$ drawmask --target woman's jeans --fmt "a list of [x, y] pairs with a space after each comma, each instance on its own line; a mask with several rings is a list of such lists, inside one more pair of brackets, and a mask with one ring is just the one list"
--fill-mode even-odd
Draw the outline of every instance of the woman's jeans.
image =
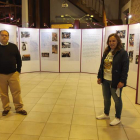
[[120, 97], [118, 97], [116, 93], [116, 89], [115, 88], [111, 88], [111, 81], [110, 81], [104, 79], [102, 85], [103, 94], [104, 100], [104, 113], [107, 115], [109, 115], [111, 103], [111, 94], [115, 103], [115, 108], [116, 112], [115, 117], [120, 119], [121, 118], [122, 106], [122, 101], [121, 97], [122, 87], [120, 90]]

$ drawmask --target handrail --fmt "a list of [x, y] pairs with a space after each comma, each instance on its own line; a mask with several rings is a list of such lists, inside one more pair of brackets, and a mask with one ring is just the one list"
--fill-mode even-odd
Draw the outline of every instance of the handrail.
[[[103, 19], [100, 17], [102, 17], [102, 13], [101, 11], [99, 15], [99, 9], [99, 7], [97, 11], [98, 11], [97, 13], [96, 10], [94, 7], [96, 3], [96, 1], [97, 1], [99, 5], [99, 0], [67, 0], [70, 2], [84, 12], [85, 12], [85, 14], [95, 15], [94, 16], [94, 20], [97, 22], [103, 22]], [[86, 2], [88, 4], [86, 7]], [[101, 3], [102, 5], [102, 2]]]
[[4, 2], [2, 2], [0, 1], [1, 4], [12, 6], [16, 7], [20, 7], [21, 9], [21, 6], [19, 5], [11, 4]]

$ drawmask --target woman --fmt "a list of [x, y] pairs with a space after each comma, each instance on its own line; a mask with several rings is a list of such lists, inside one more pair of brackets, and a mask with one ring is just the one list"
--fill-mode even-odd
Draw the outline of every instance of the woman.
[[[109, 115], [111, 103], [111, 95], [113, 98], [115, 103], [115, 107], [116, 113], [115, 118], [110, 124], [111, 126], [116, 125], [120, 123], [121, 121], [122, 103], [121, 95], [122, 89], [122, 88], [126, 86], [127, 75], [129, 67], [129, 60], [127, 52], [123, 49], [120, 38], [117, 34], [111, 34], [108, 38], [107, 43], [108, 47], [105, 50], [102, 59], [98, 74], [98, 78], [97, 83], [100, 84], [102, 83], [102, 87], [104, 100], [104, 114], [101, 115], [96, 117], [98, 119], [109, 119]], [[116, 92], [117, 90], [117, 94]]]

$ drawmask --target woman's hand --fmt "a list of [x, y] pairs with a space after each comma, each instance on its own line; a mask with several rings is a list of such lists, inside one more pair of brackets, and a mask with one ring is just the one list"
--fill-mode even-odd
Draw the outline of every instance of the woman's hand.
[[101, 78], [97, 79], [97, 83], [100, 84], [101, 84], [101, 79], [99, 79]]
[[120, 82], [119, 82], [117, 86], [117, 88], [122, 88], [124, 85], [124, 83]]

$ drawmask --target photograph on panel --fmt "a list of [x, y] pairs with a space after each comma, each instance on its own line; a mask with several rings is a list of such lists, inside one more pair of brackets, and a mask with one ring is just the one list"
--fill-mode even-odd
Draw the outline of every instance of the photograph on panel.
[[122, 46], [124, 50], [125, 48], [125, 43], [122, 43]]
[[60, 56], [65, 57], [71, 57], [71, 55], [70, 51], [66, 51], [62, 52], [62, 55]]
[[58, 54], [58, 45], [52, 45], [52, 54]]
[[126, 31], [124, 30], [117, 30], [116, 32], [119, 37], [121, 38], [125, 38]]
[[31, 59], [30, 54], [23, 54], [22, 57], [22, 61], [30, 61]]
[[52, 35], [52, 41], [58, 41], [57, 34], [58, 33], [53, 32]]
[[30, 33], [26, 31], [27, 32], [21, 32], [21, 38], [26, 38], [30, 37]]
[[42, 54], [42, 57], [49, 57], [49, 53], [47, 52], [42, 52], [41, 56]]
[[136, 55], [135, 64], [138, 64], [139, 56], [140, 55]]
[[129, 37], [129, 47], [134, 47], [134, 38], [135, 34], [130, 34]]
[[71, 48], [71, 43], [69, 42], [62, 42], [62, 48]]
[[21, 49], [22, 47], [22, 51], [27, 51], [27, 42], [21, 42], [22, 44]]
[[69, 32], [62, 32], [62, 39], [70, 39], [71, 37], [71, 33]]
[[129, 62], [132, 63], [133, 61], [133, 52], [135, 51], [129, 51]]

